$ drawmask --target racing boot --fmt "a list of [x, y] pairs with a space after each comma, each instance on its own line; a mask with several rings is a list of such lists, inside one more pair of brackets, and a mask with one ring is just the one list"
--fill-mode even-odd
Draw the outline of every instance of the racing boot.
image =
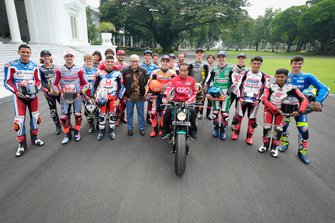
[[19, 145], [17, 151], [15, 155], [17, 157], [19, 157], [23, 155], [27, 148], [27, 146], [26, 139], [23, 140], [25, 141], [19, 142]]
[[264, 141], [261, 147], [259, 147], [258, 152], [263, 153], [267, 151], [269, 146], [269, 143], [266, 143]]
[[252, 145], [253, 144], [252, 135], [253, 134], [247, 133], [246, 143], [249, 145]]
[[218, 123], [214, 123], [214, 129], [212, 133], [212, 136], [216, 138], [219, 136], [219, 124]]
[[97, 137], [97, 141], [101, 141], [104, 137], [105, 133], [105, 129], [100, 129], [98, 134]]
[[34, 145], [39, 146], [43, 146], [44, 144], [44, 142], [40, 139], [36, 136], [38, 135], [35, 135], [31, 134], [31, 143]]
[[148, 111], [146, 119], [147, 123], [152, 124], [152, 120], [150, 116], [150, 114]]
[[224, 141], [226, 138], [226, 126], [222, 124], [221, 123], [220, 132], [220, 139]]
[[71, 140], [72, 136], [71, 131], [68, 133], [66, 133], [64, 138], [61, 143], [64, 144], [66, 144]]
[[56, 135], [59, 135], [61, 132], [61, 126], [59, 122], [59, 120], [56, 124], [55, 122], [56, 131]]
[[212, 116], [211, 115], [211, 108], [207, 108], [206, 113], [206, 118], [209, 120], [213, 120]]
[[284, 152], [288, 149], [289, 145], [288, 136], [288, 132], [283, 132], [281, 138], [281, 146], [279, 146], [279, 150], [280, 152]]
[[94, 125], [92, 120], [90, 123], [89, 121], [89, 124], [88, 133], [91, 134], [94, 132]]
[[307, 155], [307, 150], [305, 149], [299, 149], [297, 154], [300, 159], [303, 163], [308, 164], [310, 163], [310, 160], [308, 156]]
[[151, 133], [150, 132], [150, 137], [155, 137], [156, 136], [158, 131], [158, 127], [153, 127]]
[[81, 139], [80, 131], [79, 130], [75, 130], [74, 133], [74, 137], [75, 141], [80, 141]]
[[277, 158], [279, 154], [278, 150], [278, 146], [273, 144], [271, 146], [271, 156], [275, 158]]
[[126, 125], [127, 121], [127, 120], [125, 116], [125, 112], [123, 112], [125, 111], [121, 112], [121, 117], [120, 118], [121, 122], [125, 123]]
[[115, 140], [116, 136], [116, 135], [113, 128], [109, 128], [109, 137], [111, 140]]

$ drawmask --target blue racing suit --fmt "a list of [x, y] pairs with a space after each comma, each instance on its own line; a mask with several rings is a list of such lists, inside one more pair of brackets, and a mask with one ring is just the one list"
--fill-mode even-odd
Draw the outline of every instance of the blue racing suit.
[[144, 61], [143, 64], [141, 66], [143, 69], [144, 67], [145, 71], [146, 69], [149, 76], [150, 77], [152, 72], [157, 69], [159, 68], [154, 64], [152, 63], [146, 64]]

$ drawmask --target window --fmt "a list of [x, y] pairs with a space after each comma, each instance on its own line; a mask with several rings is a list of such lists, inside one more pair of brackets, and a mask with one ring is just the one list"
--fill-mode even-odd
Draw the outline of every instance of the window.
[[72, 37], [73, 39], [77, 39], [78, 38], [77, 25], [77, 18], [74, 16], [70, 16], [71, 24]]

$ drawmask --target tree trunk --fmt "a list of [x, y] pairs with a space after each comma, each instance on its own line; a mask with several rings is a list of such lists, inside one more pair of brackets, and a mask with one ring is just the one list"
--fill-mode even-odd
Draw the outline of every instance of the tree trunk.
[[259, 45], [259, 43], [257, 43], [255, 44], [256, 48], [256, 51], [258, 51]]

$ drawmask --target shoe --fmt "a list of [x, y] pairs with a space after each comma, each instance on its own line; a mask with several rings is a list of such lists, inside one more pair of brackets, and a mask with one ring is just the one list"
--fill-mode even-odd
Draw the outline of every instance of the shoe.
[[36, 136], [38, 135], [31, 135], [31, 143], [34, 145], [39, 146], [43, 146], [44, 144], [44, 142], [40, 139]]
[[133, 130], [128, 130], [128, 136], [133, 136]]
[[239, 133], [236, 131], [235, 130], [232, 136], [232, 140], [237, 140], [239, 136]]
[[263, 153], [267, 151], [267, 147], [264, 146], [264, 143], [260, 148], [259, 146], [258, 152]]
[[282, 133], [281, 142], [281, 146], [278, 147], [280, 148], [278, 148], [280, 152], [284, 152], [288, 149], [289, 145], [288, 136], [288, 132], [285, 133], [285, 132]]
[[150, 135], [150, 137], [155, 137], [157, 134], [157, 127], [154, 127], [151, 132]]
[[213, 120], [212, 116], [210, 114], [205, 117], [209, 120]]
[[277, 146], [273, 146], [275, 147], [271, 149], [271, 156], [275, 158], [277, 158], [279, 154], [278, 147]]
[[121, 119], [120, 117], [121, 122], [125, 123], [126, 124], [127, 124], [127, 120], [124, 115], [121, 115]]
[[81, 139], [80, 131], [75, 130], [74, 133], [74, 137], [75, 141], [80, 141]]
[[152, 124], [152, 120], [151, 119], [150, 114], [147, 113], [147, 115], [146, 119], [149, 124]]
[[197, 140], [197, 133], [191, 133], [190, 135], [192, 139]]
[[253, 143], [252, 137], [248, 137], [246, 138], [246, 142], [248, 145], [252, 145]]
[[170, 133], [166, 133], [166, 135], [165, 133], [161, 139], [163, 140], [168, 139], [170, 139], [171, 135]]
[[164, 130], [160, 130], [158, 134], [160, 136], [162, 136], [164, 132], [162, 131]]
[[116, 135], [113, 129], [110, 129], [109, 132], [109, 137], [111, 140], [115, 140], [116, 136]]
[[93, 122], [90, 122], [89, 124], [88, 133], [91, 134], [94, 132], [94, 126]]
[[58, 124], [55, 124], [56, 130], [55, 132], [57, 136], [58, 135], [61, 133], [61, 127], [60, 123], [56, 123]]
[[309, 164], [311, 160], [309, 158], [307, 155], [307, 150], [303, 149], [299, 149], [297, 154], [301, 161], [306, 164]]
[[105, 129], [101, 129], [100, 131], [99, 129], [99, 132], [97, 136], [97, 141], [101, 141], [104, 137], [105, 133]]
[[144, 129], [140, 129], [140, 131], [139, 129], [140, 135], [144, 136], [146, 133]]
[[72, 136], [71, 131], [70, 133], [66, 133], [65, 137], [64, 138], [61, 143], [64, 144], [66, 144], [71, 140]]
[[225, 127], [221, 126], [220, 129], [220, 138], [223, 142], [226, 138], [226, 127], [224, 126]]
[[220, 126], [216, 125], [215, 124], [214, 129], [212, 133], [212, 135], [215, 139], [216, 138], [219, 136], [219, 127]]
[[27, 147], [26, 141], [24, 140], [23, 142], [19, 142], [19, 146], [15, 155], [17, 157], [19, 157], [23, 155]]
[[202, 119], [202, 117], [201, 113], [198, 113], [197, 117], [198, 119]]

